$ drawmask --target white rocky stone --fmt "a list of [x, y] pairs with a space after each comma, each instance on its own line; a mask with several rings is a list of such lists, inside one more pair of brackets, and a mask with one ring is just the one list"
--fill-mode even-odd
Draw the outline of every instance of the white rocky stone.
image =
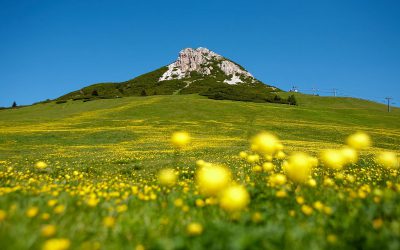
[[195, 72], [199, 73], [203, 75], [211, 75], [213, 68], [210, 64], [213, 62], [217, 62], [218, 67], [227, 75], [227, 79], [223, 81], [230, 84], [235, 84], [243, 82], [242, 81], [239, 76], [249, 77], [254, 80], [254, 77], [248, 72], [242, 69], [234, 63], [225, 59], [221, 56], [205, 48], [200, 47], [196, 49], [187, 48], [180, 51], [178, 59], [174, 62], [168, 66], [168, 70], [160, 77], [159, 81], [171, 80], [176, 79], [182, 79], [190, 76], [190, 72]]

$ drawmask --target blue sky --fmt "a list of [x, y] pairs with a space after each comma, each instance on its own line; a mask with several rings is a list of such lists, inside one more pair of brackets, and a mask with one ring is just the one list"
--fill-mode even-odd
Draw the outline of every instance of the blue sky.
[[294, 85], [308, 93], [315, 87], [323, 94], [329, 95], [333, 88], [338, 89], [339, 95], [353, 96], [382, 102], [387, 95], [393, 97], [396, 104], [400, 103], [400, 1], [353, 1], [349, 0], [315, 1], [207, 1], [116, 1], [52, 0], [10, 1], [0, 0], [0, 106], [10, 106], [14, 100], [19, 104], [28, 104], [49, 98], [53, 98], [94, 83], [123, 81], [168, 64], [176, 59], [178, 52], [185, 47], [206, 47], [242, 65], [261, 81], [288, 90]]

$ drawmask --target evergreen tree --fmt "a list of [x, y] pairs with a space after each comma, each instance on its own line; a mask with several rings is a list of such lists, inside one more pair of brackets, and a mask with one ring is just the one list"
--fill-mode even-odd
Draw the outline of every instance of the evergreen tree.
[[143, 89], [141, 92], [141, 96], [147, 96], [147, 94], [145, 90]]
[[17, 103], [14, 101], [12, 105], [12, 108], [16, 108], [17, 107]]

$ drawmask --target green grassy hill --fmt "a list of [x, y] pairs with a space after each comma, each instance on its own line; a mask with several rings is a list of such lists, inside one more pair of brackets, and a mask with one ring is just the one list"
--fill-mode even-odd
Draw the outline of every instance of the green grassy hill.
[[[204, 249], [313, 249], [397, 249], [400, 244], [400, 194], [399, 170], [382, 168], [374, 162], [371, 154], [385, 149], [400, 153], [400, 110], [396, 108], [389, 114], [384, 105], [357, 99], [308, 96], [297, 94], [298, 106], [276, 104], [212, 100], [200, 95], [173, 95], [104, 99], [87, 102], [80, 100], [62, 103], [50, 102], [17, 109], [0, 110], [0, 235], [1, 249]], [[306, 182], [297, 182], [284, 170], [282, 159], [274, 159], [272, 168], [265, 168], [263, 160], [256, 162], [239, 157], [241, 150], [250, 153], [249, 137], [263, 130], [271, 131], [281, 138], [287, 154], [301, 150], [315, 157], [322, 149], [342, 147], [347, 136], [358, 130], [367, 132], [373, 139], [373, 147], [361, 152], [360, 160], [337, 171], [320, 164], [314, 167]], [[231, 207], [241, 203], [240, 210], [232, 213], [222, 206], [222, 196], [208, 197], [200, 193], [196, 179], [196, 160], [226, 165], [234, 180], [251, 199], [247, 206], [245, 197], [234, 192], [234, 197], [224, 201]], [[177, 183], [171, 187], [162, 186], [156, 174], [161, 168], [171, 168], [179, 174]], [[182, 130], [189, 132], [192, 140], [188, 146], [178, 150], [170, 144], [171, 133]]]
[[58, 104], [54, 102], [17, 109], [4, 110], [0, 111], [0, 154], [2, 159], [17, 161], [33, 161], [45, 158], [52, 160], [57, 156], [57, 161], [79, 162], [79, 164], [106, 165], [119, 165], [121, 158], [134, 162], [125, 165], [136, 164], [136, 159], [140, 158], [140, 164], [147, 168], [161, 167], [169, 161], [163, 161], [172, 155], [173, 151], [169, 143], [169, 136], [173, 131], [182, 130], [190, 132], [194, 138], [193, 146], [197, 149], [191, 158], [202, 158], [210, 160], [238, 152], [246, 148], [249, 136], [261, 130], [271, 131], [279, 136], [293, 150], [306, 150], [316, 153], [321, 147], [331, 147], [342, 142], [347, 135], [358, 130], [366, 131], [375, 139], [375, 148], [388, 148], [399, 150], [400, 138], [400, 110], [396, 108], [390, 113], [386, 112], [386, 106], [360, 99], [346, 98], [320, 97], [297, 94], [299, 106], [212, 100], [196, 95], [181, 95], [138, 97], [98, 100], [90, 102], [74, 101]]
[[195, 49], [187, 48], [180, 52], [177, 61], [171, 64], [139, 76], [128, 81], [112, 83], [100, 83], [91, 85], [64, 95], [56, 99], [57, 103], [62, 103], [68, 100], [78, 100], [89, 101], [99, 99], [107, 99], [134, 96], [169, 95], [176, 94], [198, 94], [212, 99], [223, 100], [231, 100], [255, 102], [261, 103], [266, 102], [272, 103], [295, 104], [293, 100], [279, 96], [281, 90], [277, 88], [263, 83], [255, 78], [240, 65], [233, 62], [204, 48]]

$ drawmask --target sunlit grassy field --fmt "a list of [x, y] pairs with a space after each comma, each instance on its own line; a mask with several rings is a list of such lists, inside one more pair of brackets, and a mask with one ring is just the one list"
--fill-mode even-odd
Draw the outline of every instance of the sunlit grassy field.
[[[297, 95], [299, 106], [210, 100], [196, 95], [174, 95], [168, 96], [133, 97], [85, 102], [71, 101], [62, 104], [50, 103], [0, 111], [0, 249], [271, 249], [400, 249], [400, 185], [399, 170], [384, 168], [373, 160], [382, 150], [400, 154], [400, 109], [394, 109], [388, 114], [385, 106], [363, 100]], [[282, 167], [283, 157], [273, 160], [274, 168], [269, 170], [261, 166], [271, 159], [249, 160], [241, 151], [254, 156], [249, 140], [260, 131], [268, 131], [280, 138], [286, 155], [301, 151], [317, 158], [323, 149], [337, 149], [343, 146], [348, 135], [362, 130], [372, 138], [373, 146], [359, 151], [359, 161], [337, 170], [328, 168], [321, 163], [313, 167], [310, 178], [316, 183], [292, 181], [290, 177], [283, 183], [274, 183], [273, 178], [276, 174], [287, 175]], [[196, 181], [196, 172], [199, 167], [198, 160], [226, 166], [232, 174], [232, 183], [242, 185], [249, 194], [249, 203], [239, 211], [231, 212], [221, 207], [219, 195], [206, 195], [199, 191]], [[159, 169], [175, 169], [179, 179], [175, 184], [167, 187], [162, 185], [157, 178]], [[187, 131], [191, 138], [190, 143], [177, 149], [171, 142], [171, 135], [176, 131]], [[35, 167], [41, 160], [47, 165]]]

